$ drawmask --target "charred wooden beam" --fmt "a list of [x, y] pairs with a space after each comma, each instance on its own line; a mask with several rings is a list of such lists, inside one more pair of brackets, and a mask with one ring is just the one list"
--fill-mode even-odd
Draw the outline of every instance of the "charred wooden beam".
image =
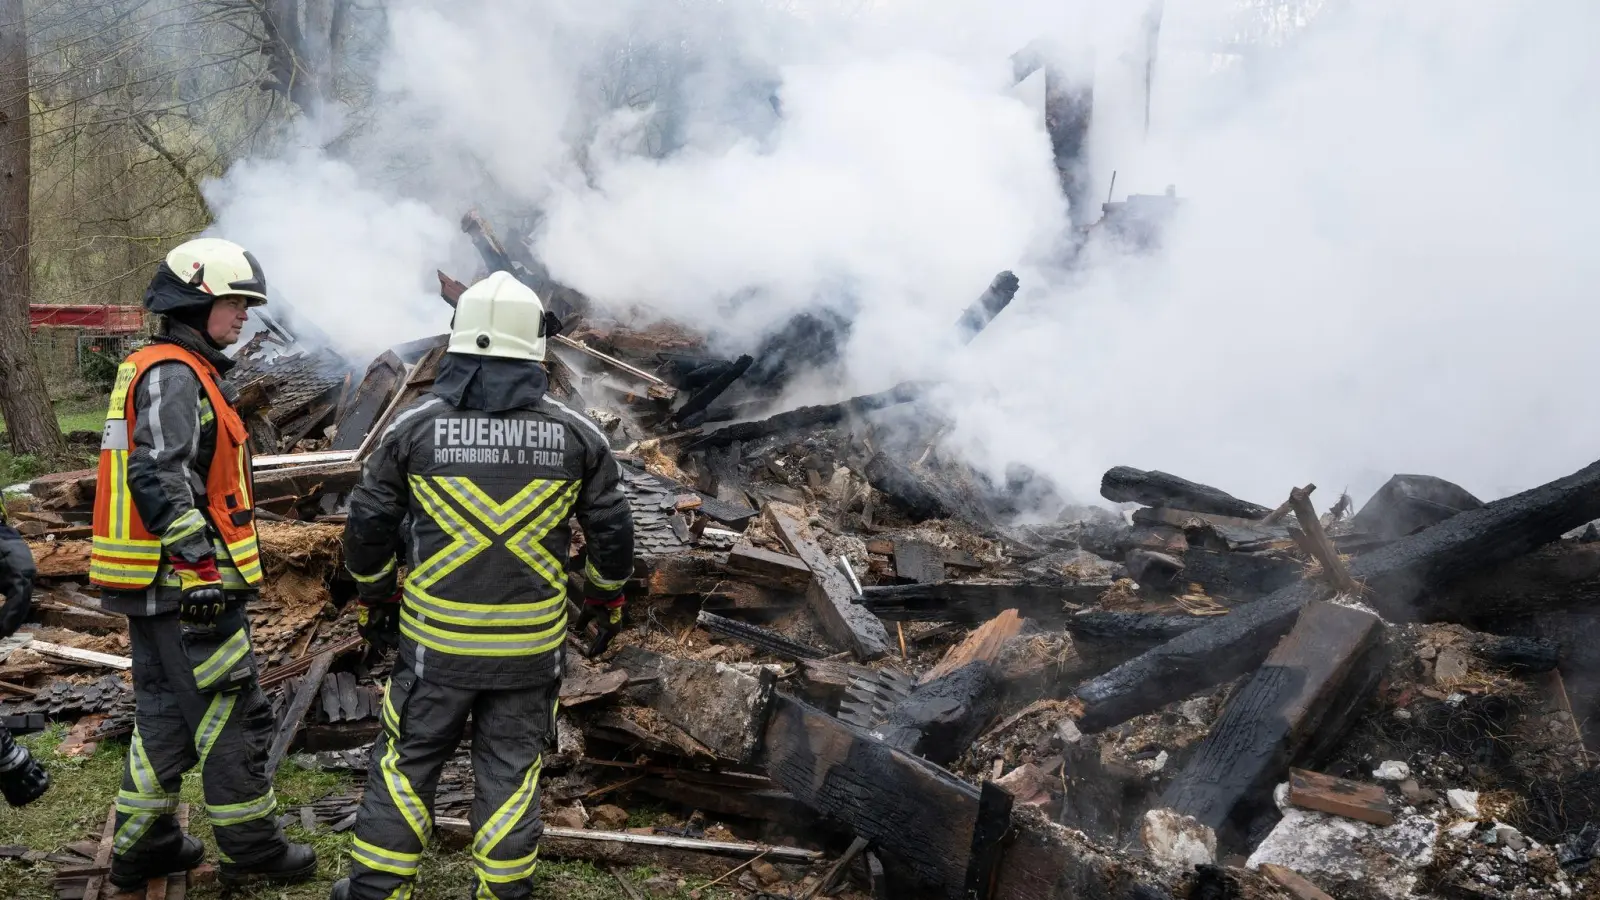
[[1192, 548], [1183, 554], [1184, 568], [1180, 583], [1199, 585], [1208, 595], [1237, 602], [1258, 599], [1297, 582], [1304, 572], [1304, 565], [1296, 559], [1274, 553], [1252, 553], [1220, 552]]
[[1112, 582], [1098, 579], [1076, 584], [951, 583], [866, 587], [859, 602], [875, 616], [892, 621], [945, 621], [966, 624], [975, 624], [991, 619], [1006, 609], [1015, 607], [1022, 616], [1052, 627], [1058, 627], [1071, 614], [1064, 604], [1083, 606], [1095, 603]]
[[1220, 832], [1227, 826], [1241, 833], [1255, 807], [1285, 775], [1291, 765], [1303, 763], [1341, 738], [1375, 687], [1385, 665], [1383, 621], [1367, 611], [1315, 601], [1302, 609], [1295, 625], [1258, 670], [1231, 699], [1226, 710], [1176, 781], [1169, 788], [1158, 805], [1187, 815]]
[[1064, 628], [1071, 634], [1075, 651], [1087, 662], [1089, 671], [1102, 671], [1174, 638], [1204, 625], [1207, 620], [1197, 616], [1093, 611], [1064, 617]]
[[1012, 302], [1021, 284], [1015, 274], [1008, 270], [997, 274], [990, 285], [978, 299], [964, 311], [956, 324], [958, 338], [963, 344], [968, 343], [986, 328], [989, 323]]
[[758, 626], [730, 619], [702, 610], [697, 616], [697, 624], [712, 634], [744, 642], [769, 654], [792, 660], [821, 659], [828, 655], [825, 651], [791, 639], [775, 631]]
[[812, 583], [808, 590], [808, 601], [833, 640], [863, 661], [880, 658], [890, 651], [890, 642], [883, 624], [868, 611], [854, 602], [856, 592], [845, 576], [818, 546], [801, 510], [787, 504], [769, 503], [765, 511], [773, 531], [790, 551], [804, 562], [812, 572]]
[[1147, 505], [1258, 520], [1272, 514], [1271, 509], [1236, 498], [1218, 489], [1159, 471], [1145, 471], [1119, 465], [1107, 471], [1102, 479], [1101, 494], [1107, 499], [1118, 502], [1136, 502]]
[[881, 731], [885, 743], [944, 765], [958, 758], [996, 714], [1002, 699], [1003, 680], [995, 665], [1006, 642], [1020, 633], [1023, 621], [1014, 610], [1004, 611], [950, 650], [937, 666], [928, 672], [904, 699], [891, 710]]
[[800, 801], [896, 857], [906, 870], [942, 897], [959, 898], [964, 884], [979, 803], [979, 790], [930, 762], [892, 748], [882, 742], [796, 700], [779, 694], [774, 700], [763, 743], [761, 763], [771, 778]]
[[903, 539], [894, 543], [892, 553], [897, 578], [912, 583], [926, 584], [946, 581], [945, 573], [944, 550], [924, 541]]
[[798, 556], [770, 551], [748, 544], [742, 543], [734, 546], [729, 552], [726, 567], [729, 572], [757, 576], [762, 579], [763, 584], [794, 590], [804, 590], [812, 580], [811, 568]]
[[1557, 668], [1561, 661], [1561, 648], [1557, 642], [1547, 638], [1492, 635], [1479, 635], [1468, 644], [1472, 653], [1489, 665], [1520, 674], [1535, 674], [1549, 672]]
[[748, 370], [754, 361], [753, 357], [747, 354], [740, 357], [708, 384], [689, 398], [679, 410], [674, 413], [672, 420], [677, 426], [688, 428], [696, 427], [704, 421], [703, 412], [724, 393]]
[[1299, 488], [1291, 490], [1289, 501], [1304, 534], [1304, 542], [1310, 553], [1321, 564], [1326, 580], [1342, 593], [1357, 596], [1362, 589], [1355, 582], [1324, 530], [1313, 508], [1308, 494]]
[[1567, 540], [1551, 544], [1467, 578], [1461, 579], [1430, 592], [1421, 599], [1419, 614], [1424, 620], [1464, 622], [1475, 625], [1488, 625], [1499, 619], [1566, 610], [1578, 611], [1600, 608], [1600, 543]]
[[[1369, 589], [1364, 599], [1392, 621], [1412, 618], [1417, 598], [1450, 582], [1523, 554], [1600, 515], [1600, 462], [1569, 476], [1462, 514], [1352, 561], [1349, 573]], [[1289, 631], [1303, 605], [1328, 595], [1327, 587], [1303, 580], [1159, 646], [1078, 688], [1079, 726], [1089, 731], [1106, 728], [1251, 670], [1265, 658], [1280, 637]]]
[[934, 488], [908, 467], [880, 451], [872, 456], [862, 469], [862, 474], [871, 485], [887, 497], [914, 521], [948, 518], [951, 514], [949, 506]]
[[855, 397], [835, 404], [803, 407], [778, 414], [763, 420], [737, 424], [703, 435], [689, 445], [689, 450], [724, 446], [735, 441], [744, 441], [804, 428], [813, 428], [835, 424], [853, 416], [918, 399], [927, 390], [927, 385], [919, 382], [907, 382], [883, 392]]

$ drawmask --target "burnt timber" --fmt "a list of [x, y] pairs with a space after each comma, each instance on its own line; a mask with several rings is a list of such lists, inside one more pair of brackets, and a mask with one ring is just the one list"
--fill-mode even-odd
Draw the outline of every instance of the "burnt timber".
[[1273, 510], [1232, 496], [1218, 489], [1159, 471], [1145, 471], [1119, 465], [1107, 471], [1102, 479], [1101, 493], [1106, 499], [1118, 502], [1137, 502], [1147, 506], [1162, 507], [1257, 520], [1267, 517]]
[[1261, 800], [1285, 775], [1289, 767], [1340, 739], [1375, 686], [1386, 661], [1382, 648], [1385, 626], [1375, 615], [1358, 609], [1317, 601], [1302, 608], [1295, 625], [1234, 697], [1179, 778], [1170, 787], [1157, 805], [1191, 817], [1219, 832], [1231, 824], [1241, 831], [1248, 823], [1251, 801]]
[[[1572, 475], [1463, 513], [1352, 561], [1349, 574], [1368, 589], [1364, 599], [1392, 621], [1411, 619], [1417, 598], [1454, 580], [1525, 554], [1600, 516], [1600, 463], [1594, 463]], [[1303, 580], [1155, 648], [1080, 686], [1074, 695], [1080, 704], [1078, 725], [1086, 731], [1102, 730], [1252, 670], [1265, 658], [1279, 639], [1290, 630], [1301, 608], [1332, 593], [1324, 584]]]

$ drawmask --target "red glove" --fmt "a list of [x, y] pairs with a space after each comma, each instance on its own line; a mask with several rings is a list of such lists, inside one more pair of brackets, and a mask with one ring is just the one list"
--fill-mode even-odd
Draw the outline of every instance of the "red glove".
[[183, 622], [200, 625], [211, 625], [221, 615], [225, 606], [225, 599], [221, 576], [216, 566], [214, 557], [208, 556], [198, 562], [192, 563], [180, 558], [172, 560], [171, 564], [178, 577], [182, 593], [180, 600], [180, 618]]

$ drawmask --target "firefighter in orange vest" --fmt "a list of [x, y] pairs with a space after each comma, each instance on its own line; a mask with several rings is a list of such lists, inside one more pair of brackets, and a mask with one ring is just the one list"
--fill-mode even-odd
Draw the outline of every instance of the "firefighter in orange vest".
[[221, 351], [238, 340], [250, 308], [267, 302], [265, 278], [253, 255], [229, 241], [204, 237], [175, 247], [160, 266], [145, 295], [145, 307], [163, 318], [155, 342], [132, 353], [117, 371], [103, 435], [94, 513], [90, 580], [102, 589], [105, 609], [128, 616], [137, 716], [119, 795], [110, 880], [121, 889], [139, 887], [150, 877], [187, 870], [202, 862], [202, 842], [183, 833], [175, 817], [182, 773], [200, 764], [207, 812], [221, 857], [220, 876], [224, 884], [291, 883], [314, 877], [317, 862], [311, 847], [289, 843], [276, 823], [276, 798], [265, 768], [274, 717], [257, 679], [244, 606], [263, 580], [252, 503], [251, 465], [245, 426], [234, 405], [235, 391], [221, 379], [233, 364]]

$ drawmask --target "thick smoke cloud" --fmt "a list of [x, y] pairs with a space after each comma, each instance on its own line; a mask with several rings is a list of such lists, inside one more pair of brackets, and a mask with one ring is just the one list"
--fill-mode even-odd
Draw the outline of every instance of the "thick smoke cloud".
[[[288, 298], [335, 296], [362, 323], [385, 320], [385, 330], [356, 332], [320, 301], [310, 314], [353, 350], [437, 330], [429, 274], [439, 264], [469, 274], [454, 220], [469, 205], [539, 214], [529, 237], [554, 275], [618, 311], [650, 311], [714, 330], [721, 348], [742, 351], [795, 311], [826, 305], [857, 317], [845, 360], [850, 389], [872, 390], [904, 377], [942, 377], [952, 445], [992, 472], [1018, 460], [1055, 475], [1078, 499], [1094, 498], [1100, 473], [1114, 463], [1172, 470], [1268, 504], [1306, 480], [1362, 497], [1394, 471], [1430, 471], [1490, 498], [1572, 470], [1596, 457], [1600, 425], [1586, 380], [1598, 261], [1587, 245], [1596, 225], [1597, 64], [1584, 44], [1600, 13], [1582, 0], [1526, 5], [1432, 0], [1254, 3], [1166, 0], [1147, 133], [1141, 4], [1008, 2], [518, 4], [408, 0], [391, 5], [380, 83], [386, 113], [334, 163], [311, 151], [235, 169], [215, 195], [222, 230], [254, 245]], [[1053, 40], [1063, 67], [1096, 81], [1089, 164], [1095, 191], [1159, 193], [1170, 182], [1186, 200], [1158, 255], [1139, 258], [1095, 249], [1071, 272], [1059, 263], [1068, 225], [1043, 126], [1038, 78], [1013, 86], [1008, 55], [1037, 38]], [[955, 347], [949, 331], [960, 310], [1004, 267], [1023, 277], [1020, 297], [972, 346]], [[335, 258], [351, 276], [330, 283]], [[625, 96], [655, 101], [617, 110]]]

